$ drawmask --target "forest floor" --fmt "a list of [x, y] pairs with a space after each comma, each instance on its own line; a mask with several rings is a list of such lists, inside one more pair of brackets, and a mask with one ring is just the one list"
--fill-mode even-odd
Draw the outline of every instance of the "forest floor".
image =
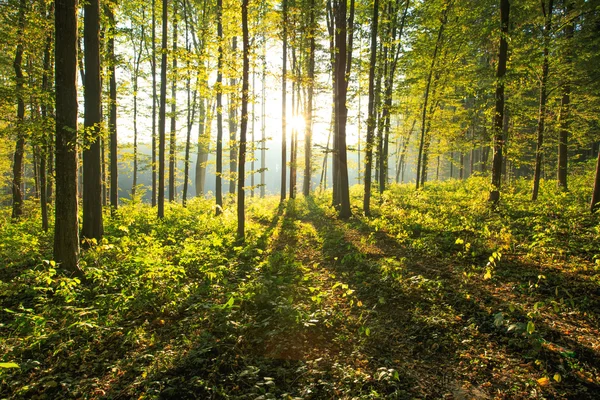
[[[566, 194], [554, 191], [552, 181], [542, 186], [544, 195], [537, 204], [529, 201], [526, 181], [506, 188], [498, 211], [488, 209], [486, 184], [478, 178], [462, 182], [432, 184], [417, 193], [412, 186], [396, 186], [374, 201], [374, 216], [366, 218], [356, 206], [349, 221], [338, 220], [328, 196], [302, 197], [278, 205], [278, 199], [249, 199], [247, 241], [236, 245], [234, 207], [215, 218], [210, 201], [194, 200], [187, 208], [171, 205], [164, 220], [158, 222], [151, 207], [131, 202], [106, 221], [106, 238], [82, 252], [86, 283], [64, 276], [53, 262], [43, 260], [51, 251], [51, 235], [39, 232], [33, 203], [27, 220], [11, 224], [7, 210], [0, 231], [0, 258], [7, 260], [0, 268], [0, 361], [19, 365], [0, 369], [0, 398], [58, 398], [269, 399], [503, 399], [541, 398], [600, 399], [600, 217], [587, 213], [585, 180]], [[354, 187], [353, 205], [359, 206], [361, 189]]]

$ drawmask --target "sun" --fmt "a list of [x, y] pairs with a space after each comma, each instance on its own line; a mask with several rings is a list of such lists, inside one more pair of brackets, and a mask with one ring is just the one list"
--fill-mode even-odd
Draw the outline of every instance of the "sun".
[[295, 115], [290, 118], [290, 119], [287, 125], [288, 129], [289, 133], [290, 132], [294, 130], [300, 135], [304, 134], [304, 131], [306, 126], [306, 122], [303, 116], [301, 115]]

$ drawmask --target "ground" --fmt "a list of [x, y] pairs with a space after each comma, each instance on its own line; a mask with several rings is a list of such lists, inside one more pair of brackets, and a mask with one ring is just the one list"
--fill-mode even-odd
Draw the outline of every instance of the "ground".
[[194, 202], [186, 209], [171, 205], [164, 221], [157, 221], [150, 206], [131, 204], [107, 222], [107, 238], [83, 251], [85, 284], [64, 276], [52, 261], [41, 261], [50, 248], [50, 234], [39, 233], [31, 220], [4, 224], [0, 249], [8, 261], [1, 273], [0, 295], [4, 309], [0, 319], [0, 359], [20, 366], [0, 370], [0, 395], [4, 398], [76, 398], [389, 399], [600, 398], [599, 318], [600, 314], [600, 230], [598, 217], [585, 212], [584, 191], [549, 194], [537, 204], [526, 201], [525, 186], [515, 185], [504, 193], [503, 203], [494, 211], [487, 203], [484, 183], [475, 180], [437, 184], [415, 193], [412, 187], [398, 185], [374, 200], [374, 215], [366, 218], [359, 210], [361, 190], [353, 188], [353, 218], [339, 220], [327, 194], [285, 201], [249, 199], [248, 235], [244, 244], [235, 241], [234, 208], [215, 218], [210, 200]]

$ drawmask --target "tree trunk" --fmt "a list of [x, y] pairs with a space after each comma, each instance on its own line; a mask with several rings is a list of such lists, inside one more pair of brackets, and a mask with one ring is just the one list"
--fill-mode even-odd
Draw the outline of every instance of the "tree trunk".
[[17, 34], [18, 42], [13, 65], [15, 72], [17, 100], [17, 120], [16, 124], [17, 136], [13, 161], [13, 172], [12, 195], [13, 201], [12, 214], [12, 218], [19, 218], [23, 213], [23, 194], [22, 190], [23, 174], [24, 149], [25, 143], [23, 126], [25, 111], [25, 106], [23, 96], [24, 82], [24, 78], [22, 70], [22, 61], [24, 50], [23, 41], [25, 21], [25, 12], [26, 4], [24, 0], [20, 0], [19, 5]]
[[287, 90], [286, 86], [287, 82], [287, 23], [288, 16], [287, 15], [287, 6], [288, 8], [287, 0], [282, 0], [282, 64], [282, 140], [281, 169], [281, 180], [280, 201], [283, 202], [286, 198], [286, 185], [287, 159], [286, 155], [287, 151], [286, 145], [286, 131], [287, 127], [286, 120], [286, 109], [287, 107], [286, 102]]
[[239, 149], [239, 159], [238, 172], [237, 215], [238, 219], [237, 230], [237, 239], [244, 242], [245, 234], [245, 189], [244, 191], [246, 152], [246, 135], [248, 119], [248, 105], [249, 73], [249, 44], [248, 21], [248, 0], [242, 0], [242, 15], [243, 47], [243, 62], [242, 85], [241, 118]]
[[55, 5], [55, 67], [56, 141], [55, 145], [56, 177], [56, 193], [54, 247], [54, 259], [69, 273], [82, 276], [79, 266], [79, 237], [77, 183], [77, 107], [77, 2], [73, 0], [56, 0]]
[[[195, 112], [197, 101], [197, 90], [193, 90], [193, 99], [190, 106], [190, 77], [188, 77], [187, 88], [187, 106], [188, 110], [187, 121], [187, 129], [185, 149], [184, 162], [184, 180], [182, 204], [185, 206], [187, 201], [188, 191], [189, 172], [190, 154], [190, 149], [191, 133], [195, 116]], [[188, 72], [190, 67], [188, 63]]]
[[197, 155], [195, 174], [195, 188], [197, 197], [202, 197], [205, 191], [206, 171], [210, 146], [210, 112], [207, 114], [205, 103], [205, 98], [204, 100], [200, 94], [199, 105], [199, 123], [198, 132]]
[[262, 76], [262, 82], [261, 105], [261, 176], [260, 180], [261, 182], [261, 187], [260, 194], [261, 198], [265, 198], [266, 184], [265, 176], [266, 166], [266, 119], [265, 121], [266, 113], [266, 76], [267, 72], [266, 55], [266, 38], [267, 37], [263, 36], [264, 44], [263, 43]]
[[151, 167], [152, 173], [152, 207], [156, 206], [157, 196], [157, 172], [156, 155], [157, 151], [156, 146], [156, 104], [157, 100], [156, 79], [156, 0], [152, 0], [152, 53], [151, 64], [152, 86], [152, 156], [151, 154], [152, 163]]
[[[47, 161], [50, 148], [49, 142], [50, 138], [47, 132], [48, 113], [49, 109], [48, 103], [50, 66], [50, 53], [52, 46], [53, 31], [48, 30], [46, 34], [46, 41], [44, 49], [44, 55], [42, 81], [42, 92], [44, 96], [41, 102], [41, 109], [42, 123], [44, 127], [44, 132], [42, 138], [42, 148], [40, 156], [40, 201], [42, 221], [42, 228], [46, 233], [49, 227], [48, 216], [48, 203], [49, 197], [47, 173]], [[50, 7], [50, 11], [44, 10], [42, 16], [47, 19], [51, 18], [53, 3]]]
[[[562, 95], [559, 119], [560, 128], [559, 133], [558, 160], [557, 171], [558, 187], [564, 191], [568, 191], [567, 177], [568, 153], [569, 120], [570, 112], [570, 96], [571, 90], [569, 77], [572, 72], [568, 70], [565, 75], [564, 81], [562, 87]], [[572, 20], [567, 23], [565, 30], [565, 38], [567, 42], [566, 57], [565, 63], [570, 69], [572, 54], [570, 48], [574, 31], [574, 24]], [[569, 1], [565, 1], [566, 5], [564, 14], [569, 15], [574, 5]]]
[[[494, 117], [494, 149], [492, 165], [492, 189], [489, 196], [489, 201], [496, 205], [500, 198], [501, 173], [502, 165], [504, 139], [502, 134], [503, 130], [504, 96], [504, 77], [506, 73], [506, 68], [508, 52], [508, 44], [509, 10], [510, 7], [509, 0], [500, 0], [501, 28], [499, 58], [496, 76], [495, 112]], [[486, 163], [482, 162], [482, 171]]]
[[334, 153], [337, 160], [337, 164], [338, 172], [334, 171], [339, 177], [339, 217], [343, 219], [349, 218], [351, 215], [349, 193], [349, 186], [347, 164], [346, 131], [347, 113], [346, 99], [347, 89], [347, 76], [350, 70], [351, 55], [352, 49], [351, 44], [353, 15], [354, 7], [354, 0], [351, 0], [351, 5], [350, 16], [347, 23], [347, 9], [345, 0], [335, 2], [335, 24], [336, 28], [335, 32], [336, 58], [335, 73], [336, 99], [335, 104], [337, 127], [334, 138], [337, 145], [337, 151]]
[[218, 51], [217, 74], [216, 84], [217, 132], [216, 155], [216, 187], [215, 191], [216, 201], [216, 215], [220, 215], [222, 212], [223, 203], [222, 188], [222, 176], [223, 172], [222, 159], [223, 148], [222, 143], [223, 132], [222, 115], [222, 80], [223, 58], [223, 51], [222, 44], [223, 38], [222, 15], [223, 11], [222, 0], [217, 0], [217, 21]]
[[115, 212], [118, 207], [118, 157], [117, 134], [117, 97], [116, 74], [115, 68], [117, 61], [115, 55], [115, 42], [114, 37], [116, 33], [116, 24], [114, 16], [114, 11], [109, 6], [107, 8], [110, 30], [108, 42], [109, 71], [110, 79], [110, 98], [109, 121], [110, 143], [110, 196], [111, 212]]
[[315, 19], [315, 0], [310, 0], [309, 5], [309, 30], [308, 34], [310, 38], [309, 41], [308, 78], [306, 119], [305, 136], [305, 163], [303, 189], [304, 196], [309, 196], [311, 188], [312, 162], [312, 144], [313, 122], [313, 103], [315, 71], [315, 55], [316, 45], [315, 36], [316, 32]]
[[548, 10], [545, 9], [545, 2], [542, 0], [542, 8], [545, 18], [545, 25], [543, 35], [544, 46], [543, 53], [544, 53], [542, 69], [542, 74], [540, 86], [540, 96], [537, 135], [536, 157], [532, 195], [532, 201], [536, 201], [538, 197], [539, 185], [541, 174], [543, 151], [543, 144], [545, 124], [545, 120], [547, 96], [547, 83], [549, 71], [549, 46], [553, 0], [548, 0]]
[[176, 161], [177, 157], [176, 144], [176, 131], [177, 109], [176, 102], [178, 69], [177, 71], [177, 50], [178, 26], [177, 22], [178, 2], [174, 0], [173, 5], [173, 54], [172, 69], [171, 104], [170, 135], [169, 158], [169, 201], [174, 203], [176, 191]]
[[[237, 96], [236, 92], [237, 80], [234, 76], [229, 80], [230, 90], [228, 106], [229, 110], [228, 116], [229, 136], [230, 159], [229, 178], [229, 193], [234, 195], [236, 190], [237, 160], [238, 153], [236, 135], [237, 137]], [[237, 36], [232, 37], [232, 44], [231, 48], [234, 59], [236, 57], [237, 47]]]
[[373, 17], [371, 21], [371, 39], [369, 73], [368, 106], [367, 129], [365, 156], [364, 191], [363, 204], [363, 208], [365, 215], [370, 216], [371, 212], [370, 209], [371, 187], [372, 174], [374, 135], [376, 113], [375, 106], [375, 74], [377, 55], [377, 45], [379, 5], [379, 0], [374, 0], [373, 11]]
[[162, 0], [162, 32], [161, 55], [161, 82], [160, 91], [159, 114], [159, 136], [158, 151], [159, 155], [158, 176], [158, 196], [157, 200], [158, 206], [158, 218], [164, 218], [165, 164], [166, 136], [166, 102], [167, 80], [167, 46], [168, 24], [168, 0]]
[[441, 23], [438, 32], [436, 43], [427, 79], [423, 105], [422, 109], [421, 126], [421, 132], [418, 155], [417, 164], [416, 189], [419, 189], [420, 185], [422, 186], [426, 179], [425, 174], [427, 166], [427, 159], [428, 141], [426, 141], [427, 113], [427, 108], [429, 99], [429, 95], [437, 56], [441, 45], [444, 28], [447, 21], [447, 16], [449, 7], [447, 4], [442, 13]]
[[94, 239], [98, 241], [102, 238], [103, 232], [102, 197], [101, 152], [101, 138], [100, 125], [102, 121], [102, 91], [100, 61], [100, 5], [99, 0], [90, 0], [84, 7], [84, 46], [85, 68], [84, 97], [85, 101], [84, 118], [84, 126], [89, 144], [83, 151], [83, 202], [82, 237], [89, 239]]

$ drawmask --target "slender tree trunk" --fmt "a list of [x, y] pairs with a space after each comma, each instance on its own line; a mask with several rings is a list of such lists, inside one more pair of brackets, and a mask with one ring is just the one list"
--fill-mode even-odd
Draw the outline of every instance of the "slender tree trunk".
[[[42, 228], [46, 233], [49, 227], [48, 216], [48, 203], [49, 197], [47, 173], [47, 163], [48, 155], [50, 151], [50, 147], [49, 143], [50, 137], [49, 133], [46, 133], [48, 125], [48, 96], [49, 92], [50, 58], [50, 53], [52, 45], [53, 33], [49, 28], [46, 34], [46, 40], [44, 50], [44, 55], [42, 81], [42, 92], [44, 96], [41, 103], [41, 109], [42, 123], [44, 127], [44, 132], [42, 138], [42, 149], [40, 159], [40, 201], [42, 221]], [[51, 19], [51, 15], [53, 4], [50, 7], [50, 12], [44, 9], [43, 16], [47, 19]]]
[[547, 83], [549, 71], [549, 46], [553, 0], [548, 0], [548, 10], [543, 0], [542, 3], [542, 10], [545, 17], [545, 24], [543, 36], [544, 46], [543, 54], [544, 53], [542, 69], [542, 76], [540, 86], [540, 97], [538, 121], [537, 132], [536, 158], [532, 194], [532, 201], [536, 201], [538, 196], [541, 174], [543, 151], [543, 144], [545, 124], [545, 120], [547, 96]]
[[266, 55], [266, 38], [267, 37], [263, 36], [264, 44], [263, 42], [262, 75], [262, 82], [261, 105], [261, 179], [260, 177], [261, 185], [261, 189], [260, 194], [261, 198], [265, 198], [266, 184], [265, 176], [266, 168], [266, 119], [265, 121], [266, 113], [266, 76], [267, 72]]
[[176, 135], [177, 107], [176, 102], [178, 70], [177, 69], [177, 50], [178, 26], [177, 22], [178, 2], [174, 0], [173, 5], [173, 49], [172, 74], [171, 99], [170, 139], [169, 154], [169, 201], [174, 203], [176, 192], [176, 163], [177, 159], [176, 140]]
[[255, 107], [256, 103], [255, 98], [255, 68], [253, 63], [252, 70], [252, 87], [250, 97], [254, 100], [252, 100], [251, 123], [251, 145], [250, 145], [252, 153], [251, 154], [251, 171], [250, 175], [251, 179], [251, 197], [254, 197], [255, 187], [255, 125]]
[[23, 193], [22, 191], [25, 136], [23, 125], [25, 113], [25, 104], [23, 99], [24, 83], [24, 78], [22, 70], [22, 61], [24, 50], [23, 41], [25, 22], [25, 11], [26, 5], [25, 0], [20, 0], [19, 4], [17, 34], [18, 42], [13, 65], [15, 71], [17, 99], [17, 120], [16, 124], [17, 132], [17, 137], [13, 161], [13, 172], [12, 195], [13, 200], [12, 217], [16, 219], [23, 215]]
[[[134, 67], [132, 80], [133, 86], [133, 124], [134, 132], [133, 157], [134, 155], [133, 164], [133, 178], [131, 194], [132, 199], [135, 197], [138, 177], [138, 130], [137, 125], [138, 109], [137, 104], [138, 80], [143, 48], [145, 40], [145, 29], [143, 24], [141, 27], [141, 36], [139, 44], [139, 49], [138, 53], [134, 55]], [[144, 20], [144, 11], [142, 8], [142, 17]], [[132, 42], [136, 39], [132, 36]]]
[[[291, 134], [290, 165], [289, 193], [290, 199], [295, 199], [296, 172], [296, 141], [297, 131], [296, 126], [292, 126]], [[291, 95], [292, 113], [293, 118], [298, 115], [297, 102], [297, 94], [299, 93], [298, 86], [298, 80], [295, 76], [292, 81], [292, 91]], [[297, 67], [297, 61], [295, 47], [292, 47], [292, 74], [295, 74]]]
[[[570, 113], [570, 95], [571, 91], [570, 82], [570, 78], [571, 70], [567, 70], [562, 87], [562, 95], [559, 119], [560, 126], [559, 137], [558, 156], [557, 175], [559, 188], [564, 191], [568, 190], [567, 178], [568, 154], [569, 121]], [[571, 45], [574, 31], [574, 24], [572, 19], [565, 28], [565, 38], [567, 42], [566, 57], [566, 64], [570, 69], [571, 63], [572, 54], [569, 46]], [[573, 7], [572, 1], [565, 1], [566, 5], [564, 14], [569, 15]]]
[[197, 154], [197, 158], [195, 172], [195, 184], [196, 196], [199, 197], [204, 196], [205, 188], [207, 163], [210, 149], [210, 131], [211, 115], [210, 110], [207, 114], [205, 99], [202, 98], [200, 93], [199, 106], [199, 120], [198, 133]]
[[117, 97], [116, 74], [116, 69], [115, 42], [114, 37], [116, 34], [116, 24], [114, 16], [114, 10], [109, 6], [107, 9], [109, 24], [108, 55], [109, 59], [110, 91], [109, 125], [110, 139], [110, 195], [111, 211], [114, 212], [118, 209], [118, 162], [117, 129]]
[[[504, 139], [502, 134], [504, 106], [504, 77], [507, 69], [508, 43], [509, 11], [510, 7], [509, 0], [500, 0], [501, 28], [499, 58], [496, 76], [496, 84], [494, 124], [494, 149], [492, 165], [492, 189], [490, 192], [489, 201], [496, 205], [500, 198], [501, 172], [502, 164]], [[482, 162], [482, 169], [484, 164]]]
[[216, 195], [216, 215], [220, 215], [222, 212], [223, 203], [222, 188], [222, 177], [223, 173], [222, 158], [223, 149], [222, 140], [223, 135], [222, 112], [222, 94], [223, 90], [222, 85], [223, 51], [222, 45], [223, 39], [222, 14], [223, 10], [222, 4], [222, 0], [217, 0], [217, 24], [218, 46], [217, 79], [216, 78], [217, 124], [216, 162], [216, 187], [215, 191]]
[[[188, 74], [186, 87], [187, 85], [187, 129], [184, 160], [184, 180], [182, 204], [185, 206], [187, 202], [188, 193], [189, 171], [191, 139], [191, 133], [195, 117], [195, 113], [197, 101], [197, 90], [193, 90], [193, 98], [190, 102], [190, 78]], [[186, 69], [190, 70], [189, 61]]]
[[152, 0], [152, 53], [151, 64], [152, 86], [152, 156], [151, 154], [152, 163], [151, 167], [152, 173], [152, 207], [156, 206], [157, 198], [157, 157], [156, 128], [157, 130], [156, 121], [156, 105], [157, 101], [156, 78], [156, 0]]
[[427, 114], [427, 109], [430, 91], [437, 55], [442, 44], [442, 38], [445, 25], [447, 21], [448, 7], [447, 4], [442, 13], [442, 18], [438, 33], [426, 84], [424, 99], [422, 110], [421, 125], [421, 131], [418, 155], [417, 164], [416, 189], [419, 189], [420, 185], [422, 186], [426, 179], [423, 175], [427, 167], [427, 158], [428, 140], [426, 140]]
[[86, 138], [89, 138], [89, 147], [83, 150], [83, 202], [82, 237], [90, 239], [100, 240], [103, 235], [102, 196], [101, 151], [101, 138], [100, 125], [102, 121], [102, 91], [100, 61], [100, 5], [99, 0], [91, 0], [84, 6], [84, 43], [85, 69], [84, 96], [85, 101], [84, 120], [84, 125], [86, 132]]
[[162, 0], [162, 32], [161, 55], [161, 82], [160, 91], [159, 114], [159, 128], [158, 158], [158, 195], [157, 199], [158, 209], [158, 218], [164, 218], [165, 165], [166, 135], [166, 102], [167, 80], [167, 49], [168, 27], [168, 0]]
[[378, 16], [379, 14], [379, 0], [374, 0], [373, 11], [373, 17], [371, 21], [371, 49], [369, 69], [368, 109], [367, 130], [365, 156], [364, 191], [363, 206], [365, 215], [370, 216], [371, 212], [370, 209], [371, 187], [372, 174], [374, 134], [376, 114], [375, 105], [375, 74], [377, 55]]
[[82, 276], [79, 266], [79, 237], [77, 183], [77, 108], [77, 4], [76, 0], [56, 0], [55, 5], [55, 67], [56, 141], [55, 145], [56, 157], [56, 193], [54, 247], [54, 259], [69, 273]]
[[[229, 178], [229, 193], [233, 195], [236, 189], [237, 159], [238, 155], [237, 140], [236, 138], [237, 134], [237, 97], [236, 90], [238, 84], [236, 77], [231, 77], [229, 81], [231, 90], [229, 95], [228, 110], [229, 141], [230, 155]], [[237, 36], [233, 36], [231, 48], [234, 59], [236, 57], [237, 47]]]
[[237, 239], [242, 242], [245, 238], [245, 191], [244, 187], [245, 181], [246, 143], [246, 138], [248, 118], [249, 63], [249, 44], [248, 21], [248, 0], [242, 0], [243, 60], [242, 87], [240, 135], [239, 148], [238, 184], [237, 203], [237, 214], [238, 218], [237, 233]]
[[312, 145], [313, 123], [313, 105], [315, 70], [315, 54], [316, 46], [315, 35], [316, 31], [315, 20], [315, 0], [310, 0], [309, 7], [309, 33], [308, 75], [308, 79], [306, 117], [305, 138], [305, 162], [303, 188], [303, 192], [304, 196], [309, 196], [311, 189], [312, 167]]
[[287, 6], [288, 8], [287, 0], [282, 0], [282, 42], [282, 91], [282, 144], [281, 167], [281, 186], [280, 201], [283, 202], [286, 198], [286, 187], [287, 183], [286, 179], [287, 165], [287, 142], [286, 134], [287, 126], [286, 120], [287, 102], [287, 44]]

